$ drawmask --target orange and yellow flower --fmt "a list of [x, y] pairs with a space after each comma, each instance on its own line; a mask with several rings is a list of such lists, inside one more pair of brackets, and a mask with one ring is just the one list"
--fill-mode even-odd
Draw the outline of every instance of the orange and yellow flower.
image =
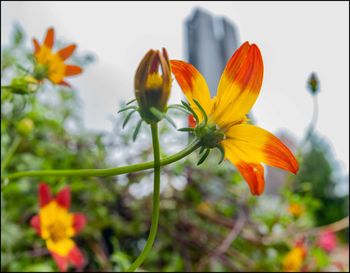
[[283, 262], [283, 270], [286, 272], [299, 272], [302, 268], [306, 254], [306, 250], [305, 247], [301, 246], [296, 246], [284, 257]]
[[294, 216], [297, 217], [298, 217], [304, 212], [304, 208], [301, 204], [297, 203], [291, 203], [290, 205], [289, 203], [288, 209], [289, 213]]
[[70, 191], [68, 187], [66, 187], [59, 192], [55, 199], [51, 195], [49, 185], [42, 183], [39, 186], [39, 201], [40, 207], [39, 214], [35, 216], [31, 219], [31, 225], [36, 231], [40, 237], [46, 241], [46, 245], [56, 263], [61, 271], [67, 271], [68, 266], [70, 263], [79, 269], [85, 264], [84, 257], [74, 242], [71, 238], [78, 233], [86, 225], [86, 219], [84, 215], [77, 213], [73, 214], [68, 212], [70, 205]]
[[176, 79], [200, 121], [204, 119], [203, 115], [194, 100], [197, 100], [204, 110], [208, 117], [208, 124], [215, 127], [224, 136], [216, 139], [224, 149], [226, 157], [235, 165], [249, 185], [252, 194], [259, 195], [264, 191], [264, 169], [262, 163], [281, 168], [295, 173], [299, 170], [297, 161], [289, 149], [276, 137], [264, 129], [248, 124], [246, 116], [258, 97], [262, 85], [263, 75], [263, 63], [261, 54], [259, 49], [256, 45], [245, 42], [235, 53], [228, 62], [222, 75], [219, 83], [216, 97], [211, 98], [207, 84], [204, 78], [196, 68], [190, 64], [177, 60], [171, 60], [171, 68]]
[[53, 50], [55, 36], [53, 27], [48, 30], [42, 45], [34, 38], [33, 40], [34, 48], [34, 54], [36, 62], [36, 66], [34, 70], [34, 76], [39, 80], [46, 78], [55, 84], [65, 85], [69, 86], [69, 84], [64, 81], [65, 77], [76, 75], [82, 73], [82, 68], [78, 66], [74, 65], [66, 64], [65, 62], [73, 53], [77, 46], [73, 44], [61, 49], [54, 53]]

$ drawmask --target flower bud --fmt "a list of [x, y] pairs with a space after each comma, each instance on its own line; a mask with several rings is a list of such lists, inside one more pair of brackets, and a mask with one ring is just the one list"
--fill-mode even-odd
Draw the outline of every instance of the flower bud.
[[22, 76], [20, 77], [14, 78], [11, 82], [10, 86], [13, 93], [22, 94], [28, 94], [33, 93], [37, 91], [37, 87], [38, 81], [34, 78], [31, 76]]
[[141, 117], [148, 123], [152, 123], [157, 122], [161, 119], [159, 115], [155, 115], [151, 108], [155, 108], [156, 111], [161, 112], [165, 112], [167, 103], [170, 94], [172, 78], [171, 77], [171, 73], [170, 64], [167, 52], [163, 47], [162, 53], [158, 50], [149, 50], [140, 63], [136, 72], [134, 84], [135, 90], [135, 96], [139, 105]]
[[34, 127], [34, 124], [32, 120], [28, 118], [24, 118], [17, 124], [17, 128], [18, 132], [25, 136], [29, 135], [32, 131]]
[[308, 87], [312, 95], [316, 95], [318, 93], [319, 89], [319, 79], [317, 77], [316, 73], [313, 72], [310, 76], [310, 77], [307, 84], [308, 84]]

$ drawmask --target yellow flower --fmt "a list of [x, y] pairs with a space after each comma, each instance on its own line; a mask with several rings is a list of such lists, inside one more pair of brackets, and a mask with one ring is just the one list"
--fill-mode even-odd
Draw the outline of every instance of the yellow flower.
[[158, 122], [160, 119], [158, 115], [154, 111], [164, 112], [166, 108], [171, 88], [171, 75], [170, 64], [167, 52], [163, 47], [162, 53], [158, 50], [149, 50], [140, 63], [136, 72], [134, 85], [135, 87], [135, 96], [140, 108], [140, 115], [147, 123]]
[[297, 272], [301, 270], [304, 260], [306, 253], [304, 247], [298, 246], [296, 247], [295, 247], [284, 257], [283, 262], [283, 270], [287, 272]]
[[34, 75], [38, 80], [42, 80], [45, 78], [49, 79], [52, 83], [57, 84], [65, 85], [69, 86], [69, 84], [64, 81], [64, 77], [71, 76], [82, 73], [82, 68], [78, 66], [66, 64], [65, 61], [67, 59], [72, 55], [76, 47], [77, 46], [73, 44], [59, 50], [55, 54], [52, 50], [54, 43], [54, 28], [49, 28], [42, 45], [34, 38], [33, 40], [34, 46], [34, 53], [36, 64], [34, 71]]
[[293, 215], [294, 216], [298, 217], [299, 216], [304, 212], [304, 207], [297, 203], [291, 203], [288, 207], [288, 209], [289, 213]]
[[228, 62], [222, 75], [218, 87], [216, 97], [210, 99], [210, 93], [206, 81], [197, 69], [190, 64], [177, 60], [171, 60], [171, 69], [190, 104], [201, 122], [204, 117], [194, 100], [199, 102], [208, 117], [208, 124], [203, 132], [202, 143], [206, 148], [220, 147], [224, 149], [225, 155], [237, 168], [248, 183], [252, 194], [259, 195], [264, 191], [264, 169], [262, 163], [288, 170], [294, 173], [298, 172], [298, 164], [295, 158], [288, 148], [276, 137], [264, 129], [248, 124], [246, 115], [254, 104], [259, 94], [263, 77], [263, 63], [260, 51], [256, 45], [245, 42], [235, 53]]

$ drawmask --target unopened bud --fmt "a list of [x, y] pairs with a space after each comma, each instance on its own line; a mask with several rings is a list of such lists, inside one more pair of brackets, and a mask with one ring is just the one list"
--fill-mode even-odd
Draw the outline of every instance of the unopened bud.
[[166, 51], [163, 47], [162, 53], [158, 50], [149, 50], [140, 63], [135, 75], [135, 80], [134, 84], [135, 88], [135, 96], [139, 105], [141, 117], [148, 123], [158, 122], [160, 120], [160, 116], [153, 113], [151, 108], [155, 108], [156, 111], [165, 112], [171, 88], [171, 72], [169, 59]]
[[316, 73], [313, 72], [310, 76], [308, 82], [308, 87], [310, 91], [313, 94], [311, 95], [316, 95], [318, 93], [319, 89], [319, 80], [316, 74]]
[[28, 94], [33, 93], [37, 91], [37, 87], [38, 81], [34, 78], [31, 76], [22, 76], [24, 77], [19, 77], [15, 78], [11, 81], [10, 88], [11, 86], [11, 91], [18, 94]]
[[18, 132], [24, 135], [29, 135], [32, 131], [34, 127], [34, 124], [32, 120], [28, 118], [24, 118], [17, 124], [17, 128]]

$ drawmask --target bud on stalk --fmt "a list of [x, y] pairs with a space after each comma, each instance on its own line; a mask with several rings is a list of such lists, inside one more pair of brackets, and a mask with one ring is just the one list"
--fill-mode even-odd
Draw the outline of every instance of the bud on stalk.
[[134, 85], [135, 89], [135, 96], [139, 105], [140, 109], [139, 111], [142, 118], [148, 123], [155, 123], [161, 120], [160, 115], [154, 114], [154, 111], [164, 113], [166, 110], [167, 102], [170, 94], [172, 78], [171, 77], [171, 69], [167, 51], [163, 48], [162, 53], [158, 50], [149, 50], [140, 63], [136, 72]]

